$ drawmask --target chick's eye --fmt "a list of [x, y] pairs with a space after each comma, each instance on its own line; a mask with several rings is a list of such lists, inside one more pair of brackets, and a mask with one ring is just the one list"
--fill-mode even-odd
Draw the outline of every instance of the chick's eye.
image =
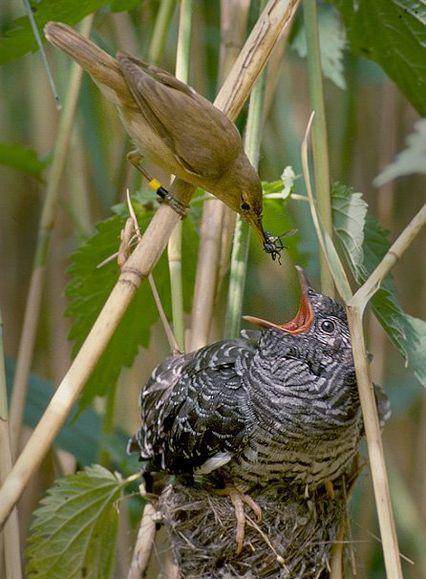
[[333, 321], [329, 320], [324, 320], [320, 325], [320, 329], [325, 333], [329, 334], [333, 333], [335, 329], [335, 325]]
[[250, 210], [250, 205], [248, 203], [244, 202], [241, 203], [241, 208], [243, 211], [247, 211]]

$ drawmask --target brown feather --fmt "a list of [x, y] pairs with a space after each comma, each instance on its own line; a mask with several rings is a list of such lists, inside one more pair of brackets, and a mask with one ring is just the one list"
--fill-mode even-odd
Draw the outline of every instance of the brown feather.
[[187, 171], [208, 179], [218, 179], [235, 160], [242, 150], [242, 143], [240, 135], [232, 122], [206, 99], [168, 73], [132, 57], [118, 53], [117, 58], [121, 71], [145, 119], [150, 126], [163, 140]]

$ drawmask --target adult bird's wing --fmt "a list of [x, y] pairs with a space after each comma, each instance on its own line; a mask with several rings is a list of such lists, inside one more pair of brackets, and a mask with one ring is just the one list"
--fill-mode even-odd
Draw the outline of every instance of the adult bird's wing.
[[218, 179], [239, 154], [242, 148], [241, 138], [234, 124], [206, 99], [162, 69], [120, 52], [116, 57], [122, 73], [143, 115], [150, 126], [166, 144], [186, 170], [200, 177], [211, 179]]
[[247, 394], [243, 384], [242, 377], [255, 351], [255, 347], [243, 340], [229, 340], [210, 345], [194, 353], [167, 360], [156, 369], [141, 394], [141, 409], [142, 427], [131, 441], [130, 450], [139, 451], [142, 460], [148, 460], [147, 471], [163, 470], [174, 473], [191, 473], [208, 463], [210, 471], [220, 462], [224, 463], [243, 449], [246, 440], [248, 419]]

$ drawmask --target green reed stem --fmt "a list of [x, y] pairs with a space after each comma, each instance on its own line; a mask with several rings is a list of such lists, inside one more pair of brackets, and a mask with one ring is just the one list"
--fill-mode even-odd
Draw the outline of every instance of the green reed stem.
[[[237, 338], [240, 331], [242, 310], [249, 252], [250, 238], [250, 229], [247, 223], [237, 216], [231, 257], [230, 278], [224, 332], [226, 338]], [[250, 97], [248, 114], [245, 137], [245, 150], [249, 159], [257, 170], [258, 165], [263, 124], [263, 109], [266, 79], [266, 73], [264, 69], [253, 87]], [[260, 8], [261, 11], [265, 5], [262, 1]]]
[[167, 39], [167, 34], [174, 10], [175, 6], [175, 0], [161, 0], [160, 6], [158, 12], [153, 31], [148, 52], [148, 57], [149, 61], [156, 64], [160, 62], [164, 51]]
[[[168, 258], [170, 277], [174, 334], [180, 350], [184, 352], [185, 346], [185, 330], [183, 300], [182, 277], [182, 222], [180, 221], [176, 226], [168, 242]], [[192, 0], [181, 0], [176, 61], [176, 77], [184, 82], [188, 82], [191, 38], [192, 12]]]
[[[315, 112], [312, 133], [312, 142], [316, 192], [320, 216], [327, 233], [332, 237], [332, 215], [331, 211], [329, 163], [326, 120], [325, 111], [320, 48], [318, 25], [317, 4], [316, 0], [303, 0], [304, 21], [306, 34], [308, 74], [311, 107]], [[333, 297], [335, 292], [332, 277], [327, 265], [324, 255], [320, 253], [321, 288], [323, 293]]]

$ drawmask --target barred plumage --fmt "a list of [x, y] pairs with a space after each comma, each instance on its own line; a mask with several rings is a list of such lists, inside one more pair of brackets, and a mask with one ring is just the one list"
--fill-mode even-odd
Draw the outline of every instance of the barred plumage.
[[362, 429], [362, 423], [349, 334], [345, 311], [337, 302], [306, 287], [303, 306], [293, 322], [280, 326], [262, 321], [258, 324], [268, 327], [265, 331], [243, 332], [240, 340], [227, 340], [210, 345], [196, 352], [169, 358], [156, 368], [141, 395], [142, 427], [130, 442], [130, 450], [138, 452], [148, 472], [161, 470], [171, 473], [208, 474], [214, 471], [226, 481], [242, 481], [249, 486], [288, 478], [313, 487], [336, 478], [346, 470], [357, 451]]

